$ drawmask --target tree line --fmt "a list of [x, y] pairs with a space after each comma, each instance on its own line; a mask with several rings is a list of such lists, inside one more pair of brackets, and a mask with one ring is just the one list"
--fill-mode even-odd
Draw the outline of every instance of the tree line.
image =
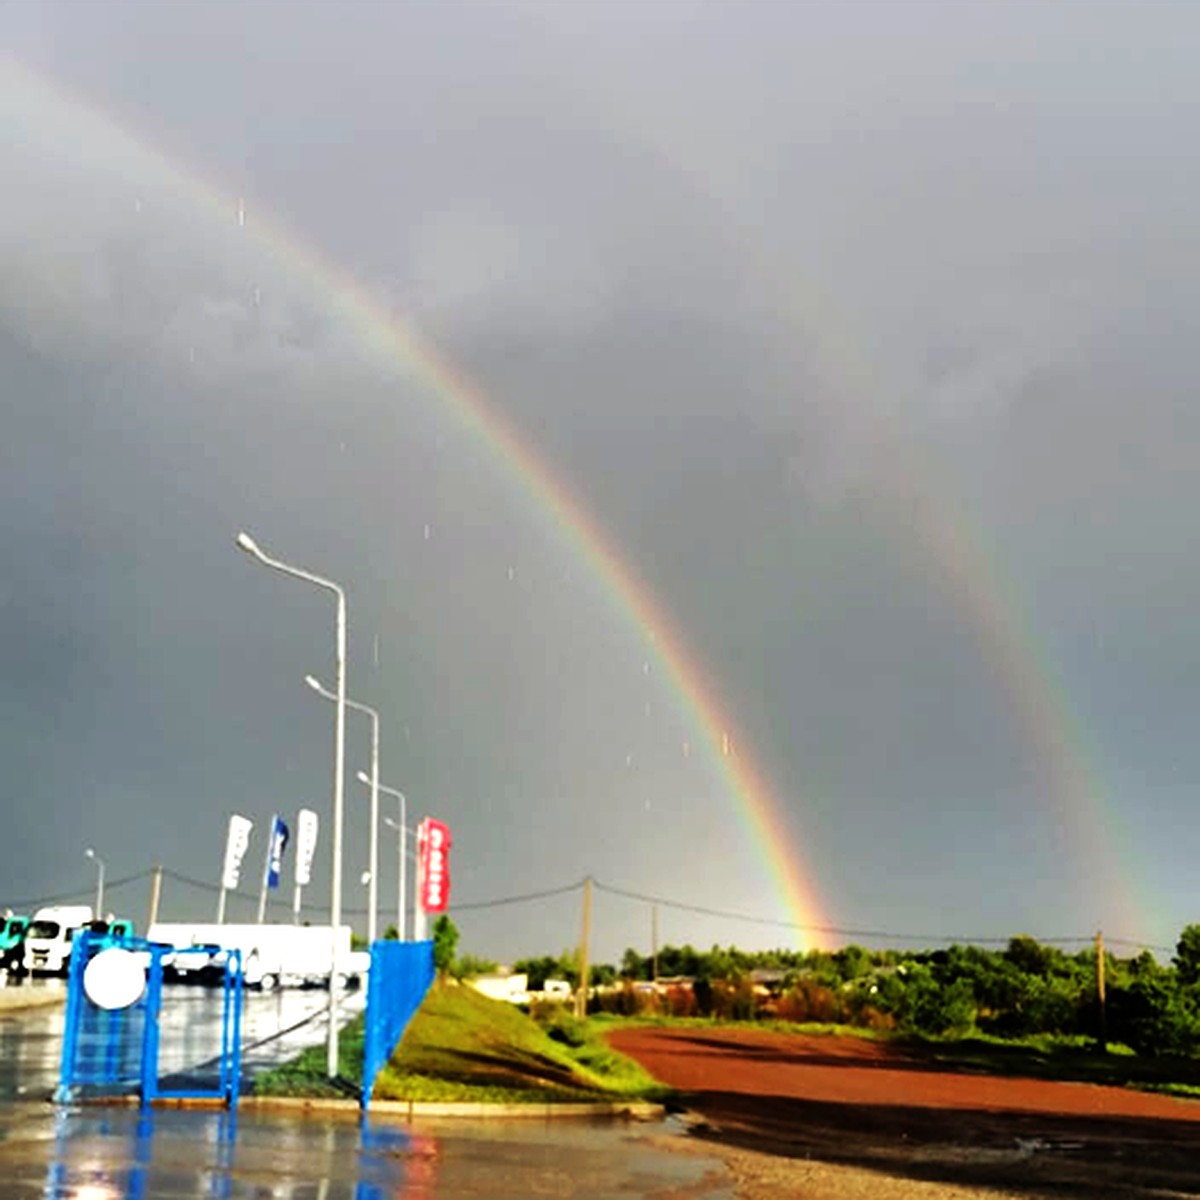
[[[926, 951], [873, 950], [853, 944], [834, 951], [746, 951], [716, 946], [706, 952], [690, 946], [663, 946], [653, 958], [629, 948], [618, 965], [592, 965], [590, 1008], [634, 1014], [651, 1012], [750, 1020], [771, 1018], [799, 1022], [839, 1023], [934, 1037], [978, 1032], [1011, 1039], [1040, 1035], [1093, 1038], [1125, 1045], [1140, 1054], [1200, 1054], [1200, 923], [1183, 929], [1170, 963], [1159, 963], [1149, 950], [1125, 959], [1103, 951], [1104, 1003], [1100, 995], [1101, 974], [1095, 946], [1072, 953], [1024, 935], [1011, 938], [1002, 950], [962, 944]], [[527, 974], [530, 990], [540, 990], [547, 978], [562, 978], [579, 985], [578, 952], [521, 959], [512, 968]], [[468, 974], [486, 963], [461, 959], [455, 973]]]

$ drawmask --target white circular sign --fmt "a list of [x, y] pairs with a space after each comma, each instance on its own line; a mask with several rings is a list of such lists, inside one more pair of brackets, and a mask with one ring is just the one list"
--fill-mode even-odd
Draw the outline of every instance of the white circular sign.
[[117, 947], [111, 947], [101, 951], [91, 959], [84, 971], [83, 984], [86, 995], [98, 1007], [109, 1010], [126, 1008], [140, 999], [145, 988], [146, 978], [145, 969], [138, 955], [129, 950]]

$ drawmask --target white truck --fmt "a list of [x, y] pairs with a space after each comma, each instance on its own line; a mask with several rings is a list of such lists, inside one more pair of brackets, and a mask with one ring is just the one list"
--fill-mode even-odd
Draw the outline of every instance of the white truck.
[[22, 964], [28, 974], [66, 974], [75, 935], [93, 920], [91, 906], [81, 905], [44, 906], [36, 911], [25, 934]]
[[[181, 954], [164, 961], [180, 979], [224, 966], [226, 950], [240, 950], [245, 985], [270, 990], [278, 986], [328, 986], [333, 949], [331, 927], [266, 924], [156, 923], [148, 929], [148, 940], [177, 948], [205, 947], [209, 954]], [[369, 953], [352, 951], [350, 926], [340, 926], [337, 931], [336, 949], [337, 975], [341, 987], [364, 981], [369, 964]]]

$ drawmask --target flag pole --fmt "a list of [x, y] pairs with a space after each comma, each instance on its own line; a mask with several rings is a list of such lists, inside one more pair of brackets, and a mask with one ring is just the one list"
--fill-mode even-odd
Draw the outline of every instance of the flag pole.
[[279, 817], [276, 813], [272, 818], [270, 834], [267, 839], [267, 843], [261, 883], [257, 919], [257, 924], [264, 924], [265, 916], [268, 884], [278, 825]]

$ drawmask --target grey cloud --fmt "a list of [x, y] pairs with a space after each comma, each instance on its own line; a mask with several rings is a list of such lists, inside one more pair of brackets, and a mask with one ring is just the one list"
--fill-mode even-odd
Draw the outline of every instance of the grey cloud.
[[[1170, 939], [1188, 913], [1159, 901], [1150, 877], [1188, 878], [1186, 786], [1199, 770], [1182, 712], [1193, 633], [1191, 368], [1196, 304], [1195, 170], [1183, 149], [1196, 102], [1189, 5], [1023, 8], [915, 3], [845, 6], [648, 5], [635, 22], [617, 5], [302, 6], [282, 30], [273, 6], [16, 5], [13, 53], [78, 95], [58, 117], [26, 112], [24, 143], [6, 145], [0, 213], [0, 331], [4, 378], [5, 732], [22, 856], [2, 860], [19, 891], [56, 887], [81, 872], [15, 798], [34, 797], [53, 824], [93, 837], [97, 810], [130, 824], [128, 869], [185, 851], [203, 876], [217, 854], [213, 812], [324, 800], [328, 787], [328, 717], [296, 685], [306, 670], [329, 671], [328, 606], [239, 560], [229, 540], [238, 526], [352, 585], [352, 683], [387, 709], [385, 770], [416, 799], [453, 819], [464, 899], [596, 875], [701, 901], [725, 873], [730, 908], [779, 909], [726, 785], [645, 641], [554, 520], [455, 406], [377, 342], [294, 250], [308, 245], [464, 373], [583, 502], [663, 605], [782, 800], [782, 820], [835, 919], [938, 930], [952, 902], [971, 933], [1050, 932], [1048, 920]], [[1154, 814], [1129, 836], [1146, 929], [1128, 930], [1108, 888], [1069, 871], [1051, 769], [1030, 739], [1014, 668], [1079, 715], [1079, 745], [1119, 811]], [[573, 936], [574, 913], [469, 917], [478, 950], [556, 950]], [[997, 665], [986, 622], [957, 591], [975, 556], [991, 566], [1026, 659]], [[80, 141], [77, 102], [177, 162], [173, 176], [125, 142]], [[600, 921], [606, 954], [646, 935], [644, 913], [616, 906]], [[961, 531], [963, 560], [940, 563], [919, 528], [925, 512]], [[753, 940], [757, 931], [680, 920], [677, 937]]]

